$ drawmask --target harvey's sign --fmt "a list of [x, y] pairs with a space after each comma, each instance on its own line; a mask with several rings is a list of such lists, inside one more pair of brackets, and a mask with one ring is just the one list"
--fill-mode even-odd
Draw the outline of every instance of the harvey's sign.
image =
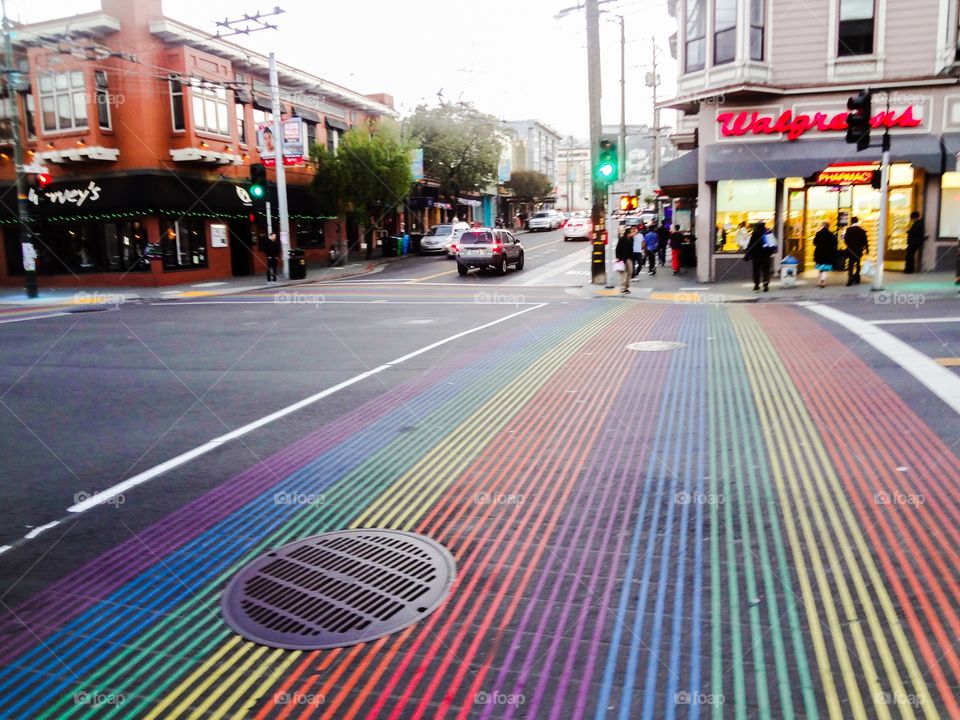
[[[716, 114], [718, 126], [718, 139], [758, 139], [765, 136], [782, 135], [791, 142], [810, 133], [843, 132], [847, 130], [847, 112], [802, 112], [793, 110], [771, 113], [767, 110], [725, 110]], [[910, 105], [904, 108], [874, 113], [871, 119], [871, 128], [919, 128], [923, 123], [923, 106]]]

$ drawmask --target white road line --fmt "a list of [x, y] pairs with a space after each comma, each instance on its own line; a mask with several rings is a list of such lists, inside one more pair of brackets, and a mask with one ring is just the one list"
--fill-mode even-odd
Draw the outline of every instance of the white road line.
[[28, 321], [57, 317], [66, 316], [70, 314], [65, 312], [58, 312], [51, 314], [17, 318], [0, 320], [0, 324]]
[[960, 415], [960, 377], [935, 361], [901, 340], [871, 323], [828, 306], [815, 304], [805, 306], [810, 310], [840, 325], [856, 335], [903, 368], [956, 412]]
[[60, 524], [60, 521], [54, 521], [49, 523], [35, 528], [28, 533], [24, 537], [27, 539], [31, 539], [35, 538], [39, 535], [45, 531], [54, 527]]
[[[548, 304], [541, 303], [476, 327], [455, 334], [358, 375], [263, 417], [226, 434], [213, 439], [202, 445], [91, 496], [83, 501], [68, 508], [70, 513], [80, 513], [107, 502], [133, 488], [187, 463], [227, 443], [323, 399], [337, 392], [426, 352], [471, 334], [510, 320], [528, 312], [544, 307]], [[38, 528], [35, 532], [40, 531], [45, 528]]]
[[591, 248], [584, 248], [560, 259], [549, 263], [543, 267], [530, 273], [530, 277], [521, 284], [525, 286], [537, 285], [542, 281], [562, 274], [578, 265], [589, 267]]
[[[496, 305], [500, 304], [512, 306], [539, 305], [544, 303], [524, 302], [506, 302], [502, 303], [490, 302], [480, 302], [472, 300], [452, 301], [397, 301], [384, 299], [372, 300], [337, 300], [319, 299], [315, 302], [311, 302], [307, 296], [297, 302], [276, 301], [267, 299], [263, 300], [222, 300], [196, 301], [186, 300], [173, 303], [166, 302], [150, 303], [160, 307], [177, 307], [203, 305], [225, 305], [258, 304], [282, 306], [315, 308], [320, 305], [343, 304], [377, 304], [430, 306], [431, 305]], [[504, 286], [491, 286], [495, 288]]]
[[[393, 284], [403, 288], [418, 287], [449, 287], [470, 288], [476, 286], [468, 284], [472, 281], [466, 280], [462, 280], [454, 282], [416, 282], [415, 280], [407, 282], [384, 282], [380, 284], [386, 286]], [[355, 285], [356, 286], [369, 285], [372, 283], [357, 281], [346, 281], [342, 282], [320, 282], [314, 283], [306, 287], [329, 287]], [[497, 288], [506, 287], [524, 287], [526, 284], [518, 283], [492, 283], [492, 286]], [[566, 285], [555, 285], [557, 286], [544, 285], [543, 287], [569, 287]]]
[[0, 546], [0, 554], [2, 554], [12, 549], [12, 546], [6, 545], [2, 546]]
[[946, 323], [956, 323], [960, 322], [960, 317], [944, 317], [940, 318], [899, 319], [893, 319], [866, 321], [873, 325], [917, 324]]

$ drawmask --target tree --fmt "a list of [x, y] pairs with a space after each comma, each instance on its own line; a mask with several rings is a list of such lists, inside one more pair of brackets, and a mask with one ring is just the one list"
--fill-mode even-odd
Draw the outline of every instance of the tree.
[[442, 191], [456, 198], [464, 190], [475, 190], [490, 184], [496, 180], [502, 144], [496, 133], [498, 120], [493, 116], [482, 113], [468, 103], [445, 103], [433, 109], [418, 105], [409, 121], [410, 134], [414, 144], [423, 148], [425, 173], [439, 181]]
[[539, 203], [553, 196], [554, 190], [552, 183], [547, 176], [537, 171], [521, 170], [512, 172], [506, 187], [511, 190], [518, 201], [529, 203]]
[[388, 119], [353, 128], [343, 136], [336, 152], [332, 153], [317, 144], [311, 150], [311, 156], [316, 165], [317, 170], [312, 182], [312, 194], [323, 212], [345, 217], [363, 228], [368, 228], [367, 257], [372, 253], [372, 234], [377, 230], [384, 215], [406, 200], [412, 182], [408, 144], [401, 141], [396, 124]]

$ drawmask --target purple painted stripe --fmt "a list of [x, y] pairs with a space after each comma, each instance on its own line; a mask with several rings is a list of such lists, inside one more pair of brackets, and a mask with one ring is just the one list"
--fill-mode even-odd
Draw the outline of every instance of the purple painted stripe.
[[[453, 374], [477, 360], [468, 354], [460, 354], [453, 360], [370, 401], [342, 418], [336, 420], [278, 452], [147, 528], [140, 533], [151, 537], [151, 553], [143, 553], [143, 543], [135, 537], [113, 548], [24, 602], [11, 613], [10, 619], [0, 625], [0, 635], [9, 634], [0, 649], [0, 665], [8, 664], [156, 562], [157, 557], [163, 557], [181, 547], [276, 484], [278, 477], [287, 476], [357, 432], [374, 424], [395, 409], [437, 383], [439, 378]], [[519, 328], [502, 334], [483, 346], [486, 353], [516, 341], [526, 333], [525, 329]]]
[[[614, 477], [616, 469], [607, 467], [629, 455], [624, 450], [643, 440], [635, 428], [650, 427], [653, 414], [659, 405], [659, 391], [667, 374], [669, 353], [638, 357], [642, 362], [634, 363], [624, 384], [628, 401], [610, 412], [605, 422], [604, 440], [592, 450], [592, 465], [584, 467], [583, 477]], [[576, 497], [569, 502], [568, 508], [595, 507], [594, 500], [601, 484], [603, 493], [597, 514], [603, 515], [602, 509], [609, 506], [609, 521], [599, 542], [594, 539], [599, 529], [597, 524], [590, 525], [586, 542], [580, 543], [588, 513], [575, 512], [577, 523], [572, 540], [562, 538], [569, 549], [563, 558], [552, 553], [549, 565], [543, 571], [516, 633], [518, 637], [530, 632], [529, 627], [548, 580], [556, 572], [566, 574], [574, 557], [580, 558], [574, 576], [581, 577], [589, 559], [588, 554], [575, 550], [582, 547], [608, 547], [615, 528], [616, 508], [620, 506], [626, 482], [617, 483], [615, 496], [609, 504], [612, 483], [597, 483], [580, 481]], [[562, 702], [572, 675], [572, 662], [585, 627], [583, 622], [573, 622], [576, 632], [569, 643], [553, 636], [548, 613], [540, 616], [532, 642], [524, 645], [527, 651], [517, 681], [515, 692], [523, 692], [528, 678], [533, 674], [540, 677], [537, 687], [524, 705], [524, 715], [537, 717], [551, 674], [549, 670], [562, 644], [569, 649], [553, 707], [564, 707], [569, 717], [582, 717], [586, 705], [585, 698], [572, 708]], [[680, 308], [671, 308], [662, 315], [644, 336], [668, 339], [679, 324]], [[513, 660], [520, 646], [514, 643], [492, 687], [501, 688], [507, 681], [507, 672], [514, 669]], [[555, 626], [566, 627], [580, 593], [572, 592], [567, 595], [560, 618]], [[595, 561], [585, 597], [594, 596], [602, 565]], [[547, 602], [550, 607], [556, 602], [562, 583], [554, 582]], [[612, 573], [604, 592], [604, 606], [609, 601], [614, 590]], [[631, 508], [638, 488], [633, 483], [627, 506]], [[636, 461], [638, 468], [647, 454], [643, 444]], [[552, 639], [545, 656], [539, 650], [546, 638]], [[508, 705], [504, 720], [512, 718], [517, 708]], [[652, 387], [656, 390], [652, 396], [635, 389]], [[483, 718], [490, 718], [493, 706], [487, 706]], [[592, 647], [598, 647], [599, 631], [592, 640]], [[570, 524], [563, 531], [569, 534]]]

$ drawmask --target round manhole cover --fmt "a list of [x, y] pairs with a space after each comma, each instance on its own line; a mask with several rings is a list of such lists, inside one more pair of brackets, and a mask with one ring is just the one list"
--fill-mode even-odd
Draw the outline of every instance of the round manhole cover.
[[687, 343], [676, 341], [645, 341], [628, 344], [627, 349], [631, 350], [652, 352], [663, 351], [667, 351], [681, 349], [687, 347]]
[[455, 577], [456, 563], [448, 550], [426, 536], [391, 530], [353, 530], [328, 533], [298, 541], [264, 554], [243, 568], [227, 586], [220, 606], [226, 623], [241, 636], [260, 644], [287, 649], [310, 650], [354, 645], [391, 634], [426, 617], [445, 599]]

